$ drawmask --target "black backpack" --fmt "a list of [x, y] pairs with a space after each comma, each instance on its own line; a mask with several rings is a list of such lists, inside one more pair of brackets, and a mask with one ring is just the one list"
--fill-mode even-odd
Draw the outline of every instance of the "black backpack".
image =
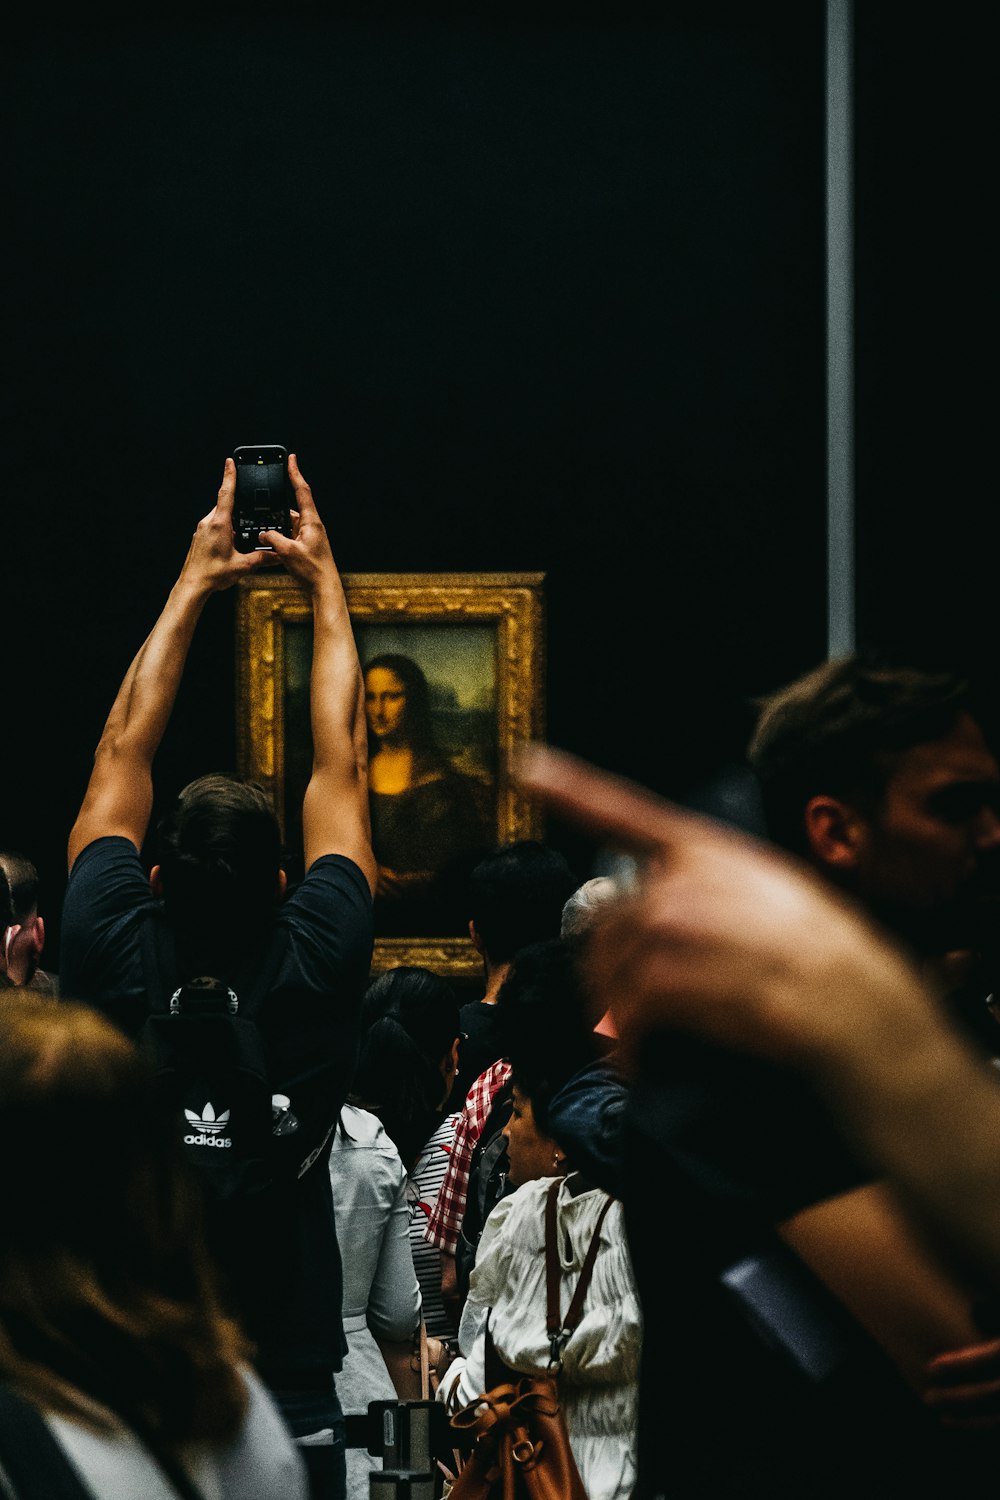
[[507, 1159], [506, 1140], [501, 1131], [509, 1118], [512, 1105], [512, 1083], [509, 1078], [495, 1093], [488, 1116], [471, 1158], [467, 1198], [455, 1255], [457, 1287], [463, 1298], [468, 1294], [470, 1276], [485, 1222], [494, 1206], [510, 1191], [507, 1181]]
[[155, 923], [145, 923], [139, 941], [150, 1010], [135, 1040], [153, 1064], [157, 1088], [165, 1108], [175, 1117], [185, 1156], [203, 1184], [210, 1213], [218, 1209], [227, 1211], [258, 1198], [274, 1185], [301, 1177], [320, 1156], [337, 1120], [331, 1112], [327, 1070], [319, 1066], [294, 1100], [270, 1073], [256, 1019], [273, 983], [281, 954], [275, 952], [239, 993], [216, 977], [198, 977], [181, 984], [170, 978]]

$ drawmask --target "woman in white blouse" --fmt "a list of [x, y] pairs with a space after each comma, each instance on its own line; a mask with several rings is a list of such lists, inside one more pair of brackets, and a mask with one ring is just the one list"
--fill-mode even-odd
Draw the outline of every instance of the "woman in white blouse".
[[[453, 1410], [475, 1402], [486, 1388], [485, 1351], [487, 1322], [496, 1351], [506, 1364], [525, 1374], [548, 1372], [551, 1345], [546, 1330], [545, 1202], [553, 1177], [559, 1177], [558, 1224], [561, 1270], [561, 1307], [567, 1309], [607, 1196], [573, 1171], [560, 1144], [546, 1133], [546, 1104], [566, 1079], [593, 1057], [596, 1047], [568, 953], [558, 941], [521, 950], [501, 993], [514, 1086], [512, 1115], [504, 1129], [508, 1153], [508, 1180], [517, 1190], [493, 1207], [482, 1234], [459, 1333], [462, 1354], [441, 1373], [437, 1396]], [[599, 1247], [580, 1322], [563, 1348], [559, 1387], [570, 1443], [589, 1500], [627, 1500], [635, 1483], [635, 1445], [641, 1318], [620, 1204], [613, 1201], [599, 1228]]]

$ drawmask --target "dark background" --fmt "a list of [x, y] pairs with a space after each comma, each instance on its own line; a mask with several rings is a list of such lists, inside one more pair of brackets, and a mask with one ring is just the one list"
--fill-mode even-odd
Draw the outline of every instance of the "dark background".
[[[669, 794], [695, 801], [743, 755], [753, 699], [826, 655], [823, 4], [555, 6], [236, 6], [19, 22], [9, 43], [8, 361], [12, 390], [7, 450], [2, 842], [26, 850], [41, 868], [55, 969], [66, 840], [114, 692], [177, 574], [195, 521], [211, 506], [225, 456], [239, 442], [280, 441], [300, 455], [344, 571], [543, 570], [547, 576], [548, 738]], [[858, 613], [861, 638], [965, 662], [993, 692], [996, 549], [992, 417], [985, 395], [997, 321], [986, 230], [995, 169], [986, 119], [988, 54], [979, 8], [867, 3], [857, 8]], [[209, 602], [155, 774], [162, 801], [194, 774], [235, 763], [233, 597]], [[570, 828], [549, 830], [586, 876], [594, 850]]]

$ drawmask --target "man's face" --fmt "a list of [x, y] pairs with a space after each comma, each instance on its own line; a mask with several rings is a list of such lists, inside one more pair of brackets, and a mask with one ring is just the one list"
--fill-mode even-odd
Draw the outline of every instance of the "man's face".
[[966, 713], [947, 736], [902, 751], [892, 770], [879, 808], [867, 822], [866, 834], [854, 872], [854, 890], [882, 919], [926, 953], [940, 953], [981, 944], [1000, 920], [1000, 769], [976, 722]]

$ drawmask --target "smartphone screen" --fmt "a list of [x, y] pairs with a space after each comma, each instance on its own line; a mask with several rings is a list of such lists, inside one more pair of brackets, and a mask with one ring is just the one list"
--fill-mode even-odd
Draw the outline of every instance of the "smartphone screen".
[[290, 501], [287, 471], [287, 451], [282, 445], [245, 445], [235, 448], [233, 455], [236, 466], [236, 493], [233, 518], [235, 546], [239, 551], [273, 550], [259, 540], [261, 530], [274, 529], [290, 535], [289, 505]]

